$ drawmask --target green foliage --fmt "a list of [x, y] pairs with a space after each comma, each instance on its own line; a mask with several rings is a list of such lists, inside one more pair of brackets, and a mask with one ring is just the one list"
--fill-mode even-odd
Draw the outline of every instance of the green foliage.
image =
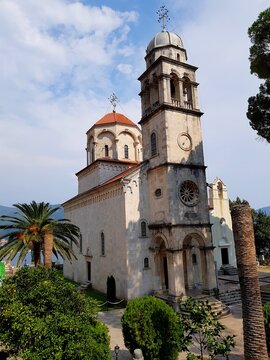
[[232, 206], [243, 204], [249, 205], [249, 202], [247, 200], [243, 199], [242, 200], [238, 197], [234, 200], [229, 200], [229, 204], [230, 210], [234, 207]]
[[270, 301], [263, 306], [264, 318], [265, 329], [266, 337], [267, 346], [268, 354], [270, 354]]
[[253, 96], [248, 99], [248, 109], [247, 116], [250, 121], [250, 126], [256, 131], [258, 135], [270, 142], [270, 81], [266, 79], [265, 83], [260, 85], [259, 92], [256, 96]]
[[[187, 359], [203, 359], [205, 355], [209, 355], [210, 359], [214, 359], [216, 355], [220, 355], [227, 356], [235, 344], [234, 339], [234, 335], [225, 337], [222, 334], [224, 327], [218, 320], [218, 316], [213, 312], [209, 303], [208, 302], [198, 301], [189, 297], [181, 306], [182, 311], [181, 318], [184, 328], [185, 333], [186, 349], [185, 349], [188, 353]], [[199, 356], [192, 354], [189, 348], [191, 346], [196, 347], [199, 351]]]
[[53, 207], [48, 203], [43, 202], [39, 203], [33, 201], [29, 204], [17, 204], [13, 205], [18, 209], [16, 216], [8, 216], [4, 215], [0, 217], [0, 229], [5, 231], [0, 238], [7, 238], [9, 242], [0, 248], [0, 260], [5, 259], [11, 261], [19, 254], [17, 265], [21, 264], [28, 253], [30, 248], [34, 253], [35, 265], [40, 263], [41, 252], [44, 248], [46, 235], [49, 231], [53, 233], [53, 252], [57, 259], [59, 255], [66, 259], [71, 260], [72, 256], [75, 256], [71, 246], [72, 243], [78, 245], [78, 240], [80, 236], [80, 232], [79, 228], [67, 219], [61, 219], [55, 220], [52, 216], [55, 212], [59, 210], [59, 207]]
[[26, 360], [91, 360], [110, 359], [109, 341], [106, 327], [97, 320], [97, 303], [76, 291], [74, 285], [67, 283], [57, 271], [39, 268], [22, 268], [13, 277], [5, 279], [0, 290], [0, 341], [11, 353], [21, 356]]
[[270, 258], [270, 216], [269, 216], [265, 213], [261, 211], [257, 211], [253, 210], [252, 213], [253, 218], [254, 232], [256, 251], [257, 256], [264, 255], [265, 255]]
[[122, 327], [125, 344], [132, 354], [137, 347], [142, 350], [145, 360], [176, 360], [179, 352], [182, 350], [183, 340], [183, 331], [179, 317], [173, 309], [162, 300], [149, 296], [145, 296], [145, 297], [132, 300], [129, 302], [122, 318]]
[[252, 45], [250, 49], [250, 58], [249, 56], [251, 73], [254, 73], [260, 78], [266, 79], [270, 77], [270, 30], [270, 8], [269, 8], [259, 14], [258, 18], [252, 25], [248, 30], [248, 32]]
[[115, 302], [116, 298], [116, 287], [115, 278], [112, 276], [108, 276], [107, 281], [107, 301], [111, 302]]
[[248, 32], [252, 45], [250, 49], [250, 58], [249, 56], [251, 73], [255, 73], [259, 78], [266, 79], [265, 83], [260, 85], [259, 92], [256, 96], [253, 96], [248, 99], [248, 109], [247, 116], [250, 121], [250, 126], [256, 131], [258, 135], [270, 142], [270, 30], [270, 7], [264, 11], [260, 13], [258, 18], [248, 30]]

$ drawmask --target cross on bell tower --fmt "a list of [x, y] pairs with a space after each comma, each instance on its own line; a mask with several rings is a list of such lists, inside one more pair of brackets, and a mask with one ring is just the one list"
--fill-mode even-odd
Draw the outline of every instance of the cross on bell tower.
[[170, 19], [168, 15], [168, 10], [165, 6], [164, 3], [156, 13], [158, 16], [158, 22], [161, 23], [162, 23], [162, 31], [165, 31], [166, 28], [166, 24]]

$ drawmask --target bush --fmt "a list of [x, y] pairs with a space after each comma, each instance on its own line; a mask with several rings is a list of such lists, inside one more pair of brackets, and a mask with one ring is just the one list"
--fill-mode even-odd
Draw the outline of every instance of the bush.
[[129, 302], [121, 320], [125, 345], [129, 349], [131, 353], [138, 347], [142, 350], [145, 360], [176, 360], [180, 351], [182, 350], [183, 332], [179, 317], [171, 307], [161, 300], [150, 296], [145, 296], [145, 297], [132, 300]]
[[91, 360], [110, 359], [109, 341], [107, 328], [97, 320], [97, 303], [76, 291], [74, 285], [67, 283], [57, 271], [43, 268], [22, 268], [13, 277], [5, 279], [0, 290], [0, 343], [4, 344], [7, 350], [16, 355], [22, 356], [26, 360]]
[[266, 338], [268, 354], [270, 354], [270, 302], [268, 302], [264, 305], [263, 309], [264, 315], [264, 320], [265, 328]]

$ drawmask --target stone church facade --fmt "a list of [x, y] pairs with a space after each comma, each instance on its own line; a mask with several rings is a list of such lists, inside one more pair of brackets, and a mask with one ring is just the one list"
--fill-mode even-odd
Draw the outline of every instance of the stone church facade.
[[181, 39], [177, 34], [163, 30], [155, 35], [147, 47], [146, 56], [146, 71], [140, 76], [142, 117], [140, 122], [141, 130], [130, 119], [116, 112], [109, 113], [93, 125], [87, 132], [87, 166], [76, 174], [78, 178], [78, 195], [64, 203], [65, 217], [80, 227], [82, 234], [79, 248], [75, 250], [77, 259], [71, 263], [64, 261], [64, 275], [79, 282], [90, 281], [95, 289], [105, 292], [107, 277], [113, 275], [116, 281], [116, 294], [118, 298], [129, 299], [151, 293], [179, 297], [188, 294], [191, 289], [209, 294], [216, 286], [216, 275], [214, 257], [214, 249], [211, 230], [200, 120], [202, 114], [199, 108], [198, 101], [196, 75], [196, 67], [187, 63], [187, 55]]

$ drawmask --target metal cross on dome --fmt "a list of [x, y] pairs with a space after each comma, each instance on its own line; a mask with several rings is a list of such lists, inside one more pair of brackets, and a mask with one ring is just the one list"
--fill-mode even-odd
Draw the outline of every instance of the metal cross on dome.
[[119, 100], [115, 94], [116, 93], [112, 93], [109, 98], [108, 98], [113, 107], [113, 111], [115, 112], [115, 110], [116, 106], [119, 101]]
[[166, 28], [166, 24], [170, 19], [168, 15], [168, 10], [165, 6], [164, 3], [156, 13], [158, 16], [158, 22], [161, 23], [162, 21], [162, 30], [164, 31]]

